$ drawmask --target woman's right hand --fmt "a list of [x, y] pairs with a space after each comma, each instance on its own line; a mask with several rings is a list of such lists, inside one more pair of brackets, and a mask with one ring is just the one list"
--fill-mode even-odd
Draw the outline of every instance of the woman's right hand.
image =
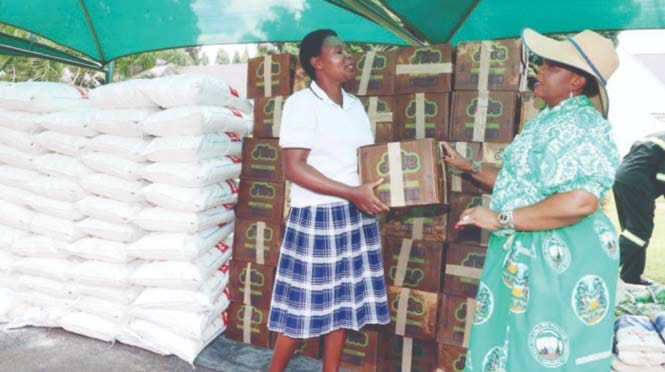
[[451, 165], [465, 172], [469, 172], [472, 168], [472, 162], [467, 159], [454, 149], [446, 142], [440, 142], [444, 149], [442, 160]]
[[389, 207], [378, 198], [374, 192], [374, 188], [383, 182], [383, 178], [382, 178], [373, 182], [366, 183], [353, 188], [349, 198], [349, 200], [357, 206], [363, 212], [370, 215], [376, 215], [388, 211]]

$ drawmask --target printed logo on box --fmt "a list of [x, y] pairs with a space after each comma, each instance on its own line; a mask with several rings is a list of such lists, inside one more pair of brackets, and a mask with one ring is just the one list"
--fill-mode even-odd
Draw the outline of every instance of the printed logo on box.
[[263, 143], [261, 144], [256, 144], [251, 154], [253, 160], [260, 161], [275, 161], [278, 156], [278, 149], [268, 144]]
[[[502, 64], [508, 60], [509, 56], [509, 49], [505, 46], [497, 44], [492, 44], [491, 49], [490, 55], [490, 59], [491, 63]], [[472, 53], [473, 62], [479, 63], [481, 58], [481, 45], [479, 44], [474, 50], [473, 55]]]
[[[503, 105], [501, 101], [490, 98], [488, 100], [487, 116], [490, 118], [495, 118], [500, 117], [503, 113]], [[471, 117], [475, 116], [477, 110], [478, 102], [478, 97], [474, 97], [469, 103], [466, 108], [466, 112], [467, 116]]]
[[250, 191], [250, 197], [269, 199], [274, 199], [276, 196], [276, 188], [268, 183], [262, 182], [255, 182], [251, 184]]
[[[420, 162], [421, 164], [420, 158], [418, 154], [414, 152], [406, 152], [405, 150], [401, 150], [401, 154], [402, 172], [408, 174], [415, 173], [419, 171], [421, 167]], [[389, 175], [390, 171], [388, 153], [384, 152], [380, 160], [377, 165], [377, 173], [382, 177]]]
[[[248, 240], [256, 240], [257, 236], [257, 225], [258, 224], [254, 223], [249, 226], [249, 227], [246, 232], [246, 236]], [[272, 241], [273, 235], [273, 228], [266, 226], [264, 230], [264, 242], [268, 242]]]
[[[265, 283], [265, 279], [263, 274], [257, 270], [251, 268], [250, 277], [250, 282], [251, 286], [258, 287], [263, 287]], [[247, 267], [241, 270], [239, 277], [240, 284], [246, 283], [247, 275]], [[240, 287], [240, 291], [244, 291], [244, 288]]]
[[[280, 75], [281, 71], [281, 65], [276, 61], [271, 59], [271, 76], [276, 76]], [[256, 71], [256, 76], [261, 78], [264, 76], [264, 72], [265, 68], [264, 65], [264, 61], [260, 62]], [[274, 81], [273, 80], [272, 85], [276, 85], [278, 82]], [[256, 84], [263, 85], [262, 81], [258, 82]]]

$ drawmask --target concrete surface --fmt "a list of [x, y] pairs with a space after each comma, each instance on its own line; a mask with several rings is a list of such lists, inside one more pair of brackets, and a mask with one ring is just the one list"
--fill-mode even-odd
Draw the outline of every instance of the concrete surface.
[[[0, 333], [0, 372], [192, 372], [211, 372], [215, 371], [234, 372], [255, 372], [267, 370], [272, 354], [271, 350], [252, 346], [229, 340], [221, 336], [203, 350], [195, 362], [195, 368], [174, 356], [161, 356], [145, 350], [119, 343], [112, 344], [67, 332], [59, 328], [40, 328], [29, 327]], [[291, 362], [286, 372], [300, 372], [321, 371], [321, 361], [303, 357], [295, 357]]]

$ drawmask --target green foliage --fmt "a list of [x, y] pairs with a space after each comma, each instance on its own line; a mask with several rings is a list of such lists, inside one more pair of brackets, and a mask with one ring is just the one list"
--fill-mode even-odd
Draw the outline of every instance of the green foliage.
[[217, 53], [215, 60], [215, 64], [219, 64], [220, 65], [225, 64], [229, 64], [231, 61], [230, 57], [228, 53], [224, 48], [220, 48]]

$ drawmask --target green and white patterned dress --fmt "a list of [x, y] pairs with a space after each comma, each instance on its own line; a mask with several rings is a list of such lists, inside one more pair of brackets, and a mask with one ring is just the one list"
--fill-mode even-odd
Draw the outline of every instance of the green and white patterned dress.
[[[547, 371], [610, 371], [614, 316], [613, 311], [618, 273], [619, 251], [615, 229], [605, 214], [599, 210], [574, 225], [551, 230], [531, 232], [514, 232], [498, 231], [492, 234], [480, 284], [467, 357], [466, 371], [499, 371], [522, 372]], [[518, 208], [534, 204], [556, 193], [578, 190], [584, 190], [594, 194], [601, 200], [612, 185], [619, 158], [609, 124], [596, 110], [585, 95], [566, 99], [554, 108], [547, 108], [531, 120], [505, 151], [503, 165], [493, 189], [491, 209], [498, 211]]]

